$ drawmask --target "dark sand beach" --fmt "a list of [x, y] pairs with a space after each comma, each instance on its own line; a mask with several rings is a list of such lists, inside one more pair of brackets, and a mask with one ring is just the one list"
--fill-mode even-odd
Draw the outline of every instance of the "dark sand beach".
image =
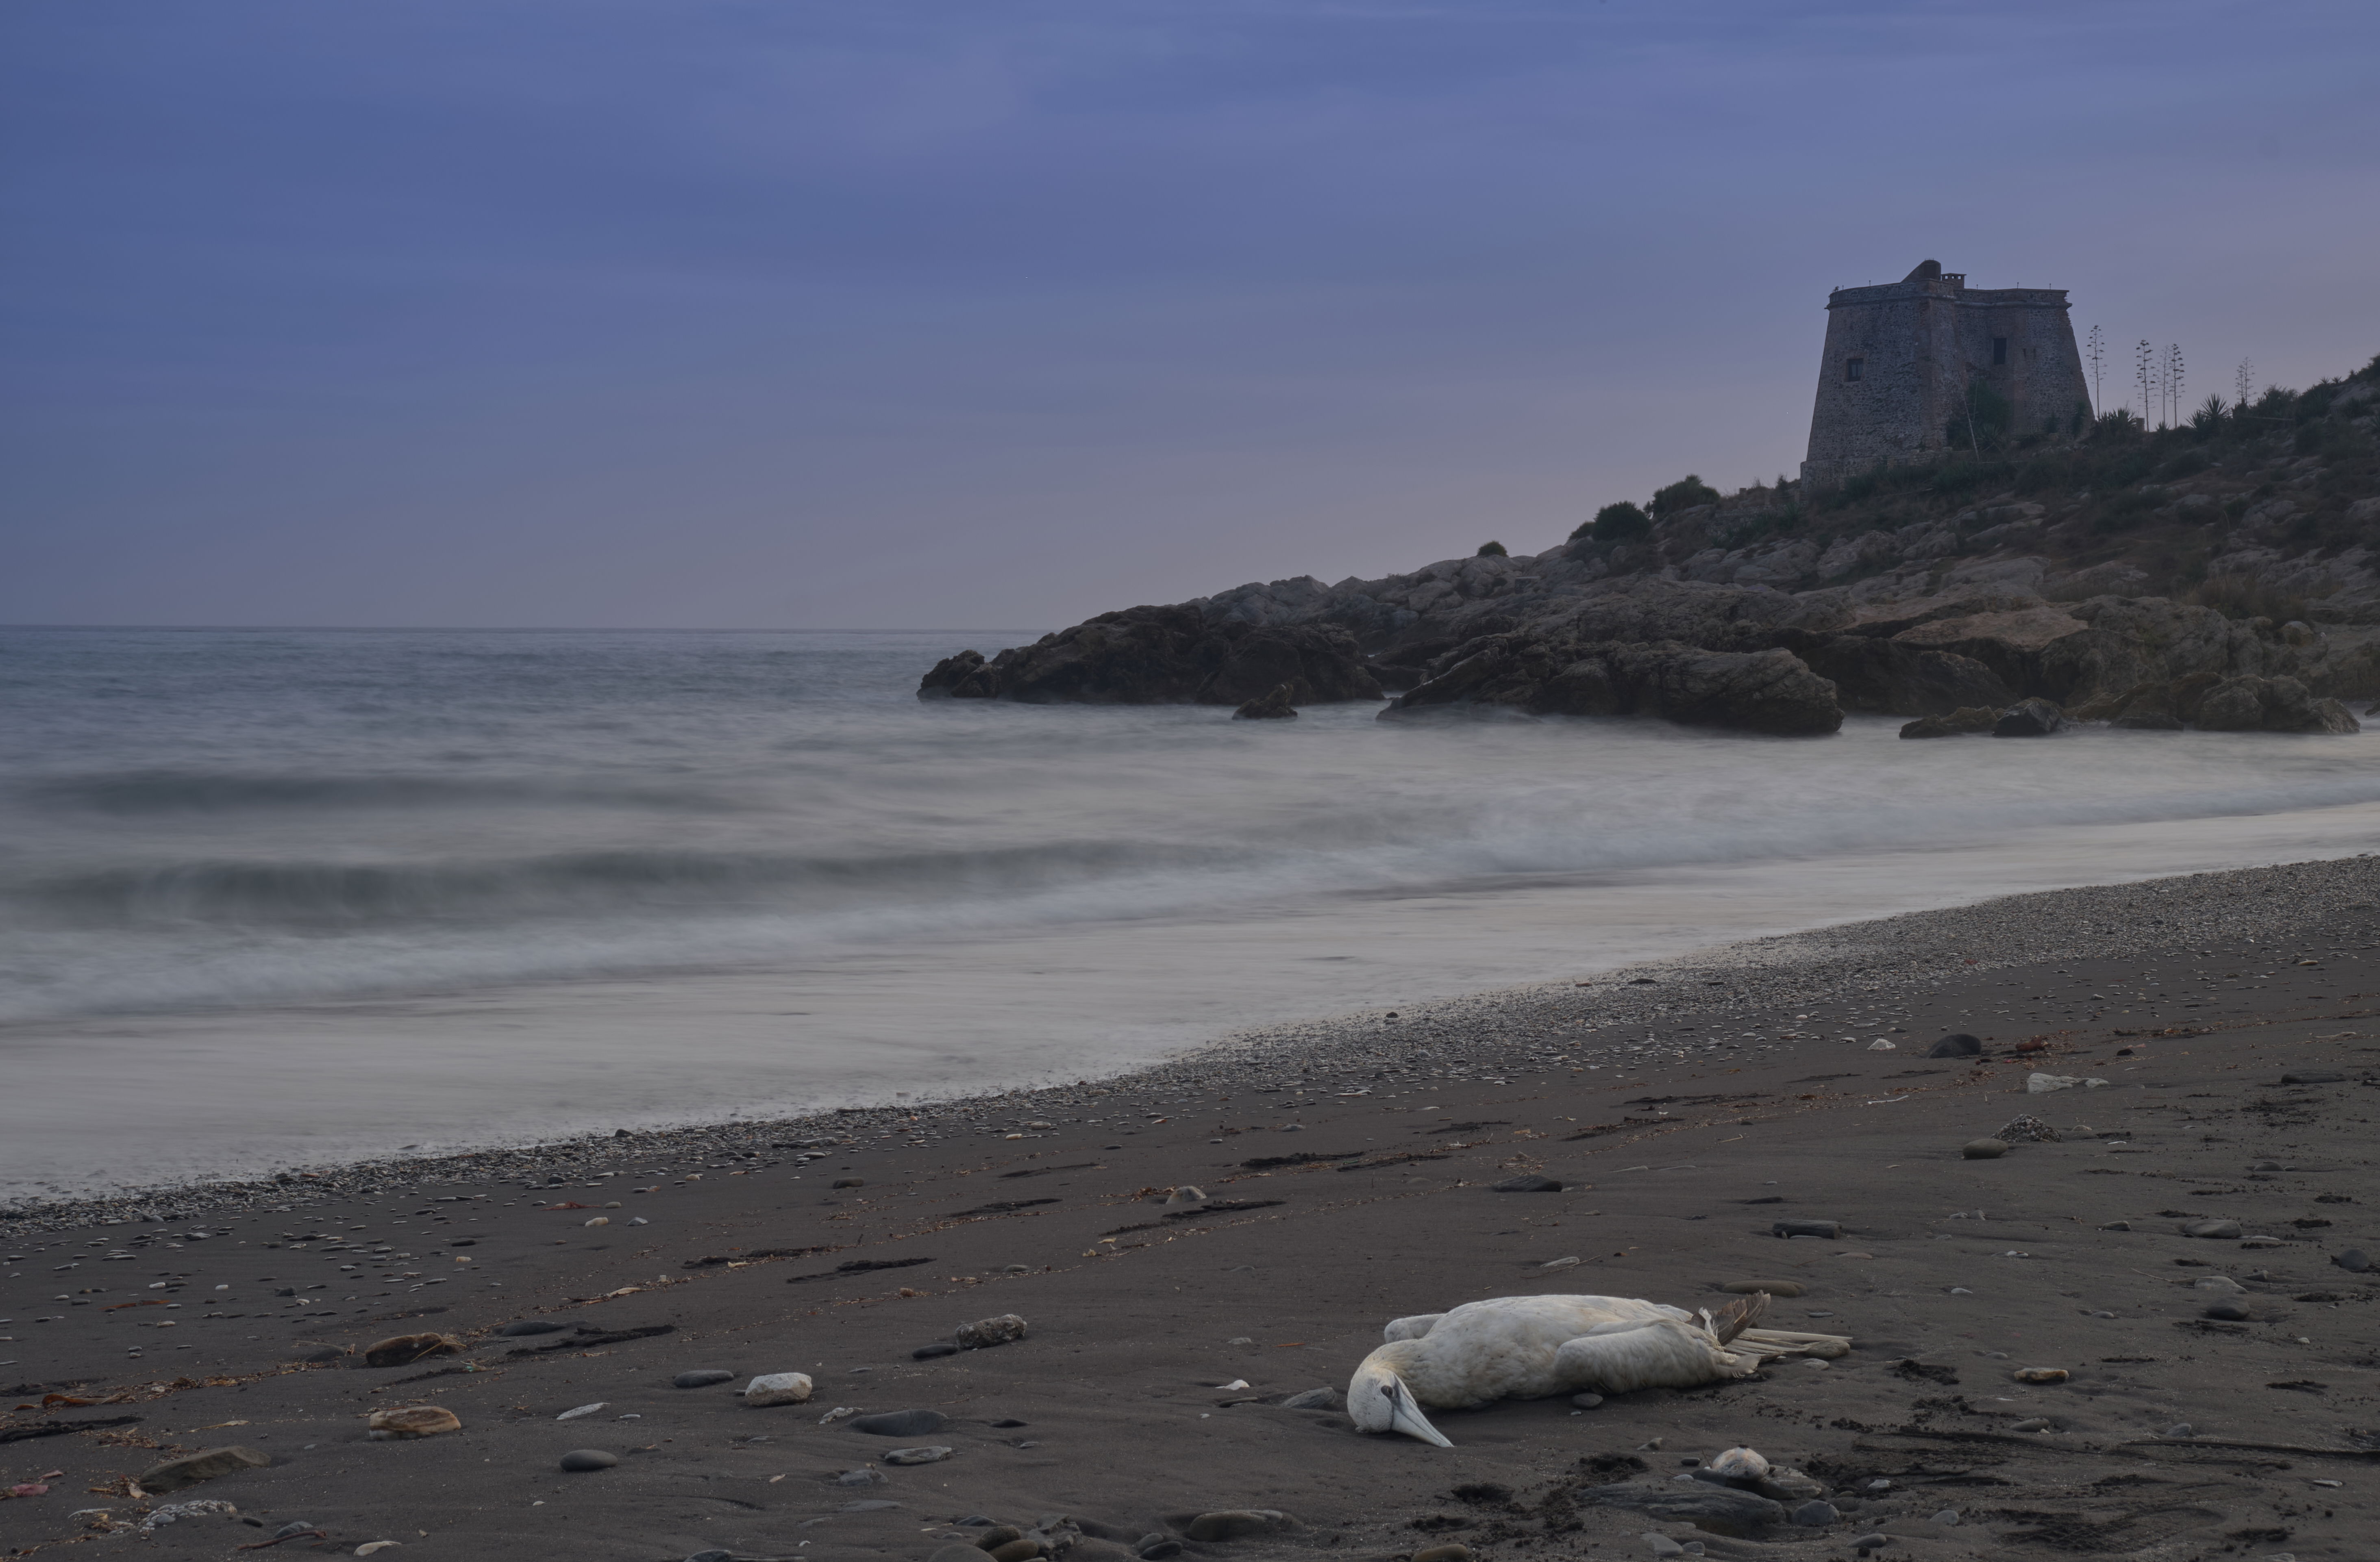
[[[927, 1557], [998, 1522], [1043, 1531], [1067, 1556], [1121, 1558], [1155, 1533], [1198, 1557], [1399, 1557], [1451, 1542], [1490, 1559], [1574, 1554], [1840, 1557], [1877, 1534], [1882, 1556], [2368, 1557], [2380, 1525], [2380, 1289], [2350, 1251], [2380, 1255], [2371, 1116], [2380, 1068], [2380, 871], [2362, 858], [2029, 897], [1738, 947], [1661, 967], [1240, 1040], [1143, 1074], [1031, 1094], [565, 1144], [19, 1212], [6, 1219], [0, 1482], [48, 1487], [0, 1504], [0, 1555], [112, 1547], [161, 1557], [228, 1557], [304, 1520], [273, 1552], [331, 1555], [389, 1540], [395, 1557]], [[1716, 1307], [1743, 1280], [1775, 1285], [1774, 1326], [1851, 1335], [1851, 1355], [1700, 1389], [1435, 1414], [1455, 1448], [1355, 1433], [1342, 1412], [1279, 1401], [1345, 1382], [1389, 1319], [1498, 1295], [1586, 1291]], [[1839, 1521], [1731, 1536], [1618, 1505], [1741, 1443], [1825, 1484]], [[172, 1457], [230, 1445], [270, 1460], [163, 1495], [132, 1495], [127, 1480]], [[367, 1415], [407, 1403], [446, 1408], [462, 1430], [415, 1441], [370, 1441]], [[1028, 1322], [1021, 1342], [917, 1361], [967, 1321], [1012, 1313]], [[362, 1348], [418, 1329], [453, 1336], [460, 1352], [373, 1370]], [[880, 1437], [823, 1418], [836, 1409], [938, 1411], [933, 1433]], [[1195, 1514], [1278, 1509], [1272, 1531], [1219, 1542], [1186, 1538]], [[735, 1393], [755, 1374], [810, 1374], [809, 1403], [749, 1409]], [[2058, 1132], [1985, 1160], [1960, 1148], [2023, 1114]], [[1778, 1238], [1778, 1219], [1839, 1221], [1840, 1238]], [[1981, 1059], [1928, 1059], [1948, 1033], [1981, 1037]], [[237, 1508], [158, 1524], [153, 1514], [195, 1500]], [[2029, 1095], [2035, 1072], [2108, 1083]], [[611, 1468], [565, 1474], [563, 1454], [613, 1453]], [[888, 1451], [949, 1447], [938, 1463], [890, 1465]], [[2239, 1221], [2234, 1237], [2181, 1236], [2199, 1219]], [[1158, 1201], [1188, 1183], [1210, 1200], [1187, 1211]], [[1492, 1192], [1534, 1172], [1560, 1192]], [[673, 1376], [705, 1368], [733, 1378], [681, 1389]]]

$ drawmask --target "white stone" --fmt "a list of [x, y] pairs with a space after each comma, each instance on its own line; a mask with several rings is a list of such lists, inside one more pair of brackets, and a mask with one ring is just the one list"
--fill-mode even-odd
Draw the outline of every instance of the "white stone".
[[807, 1374], [795, 1372], [759, 1375], [753, 1378], [742, 1393], [747, 1406], [766, 1406], [805, 1402], [810, 1399], [813, 1389], [813, 1380]]

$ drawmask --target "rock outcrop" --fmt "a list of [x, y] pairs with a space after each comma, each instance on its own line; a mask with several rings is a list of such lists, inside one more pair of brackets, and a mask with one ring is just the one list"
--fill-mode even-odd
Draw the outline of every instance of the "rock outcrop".
[[1240, 705], [1287, 684], [1296, 704], [1380, 698], [1382, 692], [1352, 636], [1335, 625], [1314, 624], [1261, 625], [1242, 620], [1212, 620], [1196, 605], [1147, 606], [1104, 614], [989, 660], [971, 650], [945, 660], [924, 676], [918, 697], [1004, 699], [1026, 703], [1191, 704]]
[[1292, 685], [1281, 684], [1267, 694], [1243, 703], [1233, 712], [1234, 720], [1266, 720], [1296, 719], [1299, 713], [1293, 707]]
[[1393, 701], [1383, 719], [1456, 706], [1499, 707], [1539, 715], [1649, 715], [1686, 723], [1784, 735], [1828, 734], [1840, 729], [1843, 714], [1833, 685], [1786, 650], [1715, 651], [1666, 640], [1650, 644], [1585, 640], [1571, 634], [1515, 634], [1487, 637], [1451, 653], [1440, 672]]

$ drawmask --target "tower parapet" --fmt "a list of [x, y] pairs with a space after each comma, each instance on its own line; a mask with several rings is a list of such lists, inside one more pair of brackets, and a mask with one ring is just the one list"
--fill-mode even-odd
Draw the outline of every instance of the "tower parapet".
[[1985, 388], [1974, 400], [2004, 422], [2007, 434], [2079, 432], [2091, 409], [2064, 289], [1972, 289], [1961, 272], [1946, 272], [1929, 259], [1897, 284], [1834, 290], [1828, 300], [1828, 322], [1803, 478], [1834, 481], [1884, 462], [1924, 458], [1949, 447], [1954, 419], [1964, 429], [1972, 385]]

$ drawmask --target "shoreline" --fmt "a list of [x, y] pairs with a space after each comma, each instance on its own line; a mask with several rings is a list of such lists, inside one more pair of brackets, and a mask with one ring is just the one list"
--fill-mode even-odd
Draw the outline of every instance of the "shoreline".
[[[342, 1197], [380, 1184], [428, 1186], [544, 1168], [548, 1181], [580, 1176], [588, 1167], [747, 1146], [759, 1137], [848, 1145], [895, 1139], [943, 1147], [993, 1133], [981, 1120], [997, 1110], [1019, 1120], [1079, 1103], [1073, 1093], [1089, 1087], [1109, 1094], [1162, 1090], [1224, 1066], [1273, 1070], [1273, 1086], [1301, 1065], [1369, 1057], [1382, 1039], [1437, 1040], [1458, 1029], [1492, 1047], [1575, 1031], [1578, 1045], [1612, 1045], [1617, 1034], [1659, 1028], [1690, 993], [1701, 1010], [1716, 996], [1730, 1011], [1781, 1002], [1832, 1002], [1859, 982], [1935, 980], [2049, 958], [2106, 959], [2175, 941], [2230, 936], [2207, 916], [2214, 906], [2286, 893], [2303, 915], [2380, 904], [2380, 861], [2364, 854], [1994, 897], [1964, 905], [1894, 914], [1709, 947], [1578, 980], [1488, 989], [1415, 1005], [1389, 1020], [1378, 1010], [1231, 1032], [1172, 1058], [1093, 1079], [938, 1098], [649, 1129], [598, 1131], [549, 1141], [298, 1168], [275, 1176], [169, 1182], [93, 1196], [0, 1206], [0, 1235], [182, 1218], [306, 1195]], [[916, 1130], [886, 1130], [891, 1122], [919, 1122]]]
[[[2380, 1520], [2367, 1306], [2380, 1300], [2380, 1181], [2367, 1127], [2380, 1050], [2380, 864], [2353, 858], [2014, 898], [1755, 941], [1637, 973], [1263, 1033], [1113, 1080], [927, 1106], [355, 1168], [300, 1184], [184, 1189], [128, 1224], [132, 1201], [56, 1207], [6, 1224], [0, 1316], [0, 1482], [43, 1490], [0, 1505], [0, 1537], [16, 1554], [127, 1532], [170, 1562], [199, 1562], [298, 1525], [340, 1552], [388, 1539], [471, 1562], [554, 1551], [626, 1562], [710, 1556], [965, 1562], [987, 1521], [1039, 1530], [1061, 1562], [1134, 1562], [1152, 1536], [1198, 1562], [1399, 1561], [1451, 1540], [1477, 1562], [1643, 1553], [1652, 1533], [1712, 1556], [1840, 1560], [1870, 1533], [1912, 1562], [2058, 1556], [2063, 1534], [2098, 1554], [2161, 1558], [2286, 1543], [2301, 1562], [2351, 1562]], [[1771, 1292], [1773, 1326], [1849, 1336], [1851, 1354], [1717, 1384], [1433, 1413], [1452, 1448], [1356, 1433], [1337, 1393], [1390, 1319], [1501, 1295], [1589, 1292], [1717, 1308], [1748, 1285]], [[1831, 1520], [1706, 1530], [1658, 1500], [1723, 1448], [1747, 1444], [1819, 1483]], [[144, 1471], [237, 1439], [239, 1468], [168, 1496], [143, 1495]], [[407, 1403], [451, 1412], [460, 1429], [417, 1441], [372, 1442], [368, 1412]], [[792, 1370], [814, 1379], [809, 1404], [765, 1410], [737, 1399], [737, 1382]], [[1264, 1533], [1202, 1541], [1194, 1516], [1224, 1509], [1291, 1515]], [[1013, 1344], [948, 1352], [961, 1325], [1009, 1314], [1027, 1323]], [[838, 1411], [931, 1427], [922, 1465]], [[443, 1359], [373, 1367], [374, 1343], [420, 1330]], [[1928, 1057], [1946, 1032], [1986, 1036], [1980, 1057]], [[558, 1473], [572, 1449], [612, 1460], [594, 1473]], [[1779, 1240], [1780, 1217], [1835, 1233]], [[225, 1506], [162, 1523], [189, 1500]]]

